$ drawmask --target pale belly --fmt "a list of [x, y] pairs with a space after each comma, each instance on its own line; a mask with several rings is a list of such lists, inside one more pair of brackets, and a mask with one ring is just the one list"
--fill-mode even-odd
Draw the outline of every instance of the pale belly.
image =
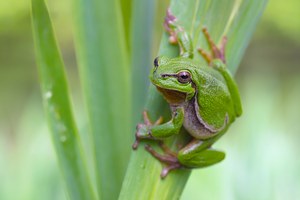
[[184, 121], [183, 125], [186, 130], [190, 133], [190, 135], [197, 139], [206, 139], [211, 137], [215, 135], [216, 133], [213, 132], [208, 129], [201, 123], [196, 114], [195, 107], [195, 99], [192, 99], [184, 105]]

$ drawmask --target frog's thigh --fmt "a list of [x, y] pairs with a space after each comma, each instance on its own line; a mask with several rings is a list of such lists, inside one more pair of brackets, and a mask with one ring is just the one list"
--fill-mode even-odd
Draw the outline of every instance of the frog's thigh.
[[217, 163], [221, 161], [225, 158], [225, 153], [220, 151], [215, 150], [211, 148], [207, 148], [207, 145], [201, 140], [194, 140], [178, 152], [178, 159], [181, 164], [187, 167], [192, 168], [197, 168], [209, 166]]

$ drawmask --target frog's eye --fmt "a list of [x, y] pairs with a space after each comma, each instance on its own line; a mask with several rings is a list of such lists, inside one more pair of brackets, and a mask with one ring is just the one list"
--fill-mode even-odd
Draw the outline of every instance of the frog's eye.
[[189, 72], [183, 71], [181, 73], [180, 71], [177, 75], [177, 78], [180, 83], [187, 83], [191, 81], [191, 76]]
[[158, 58], [157, 56], [154, 60], [154, 66], [157, 67], [159, 66], [158, 59]]

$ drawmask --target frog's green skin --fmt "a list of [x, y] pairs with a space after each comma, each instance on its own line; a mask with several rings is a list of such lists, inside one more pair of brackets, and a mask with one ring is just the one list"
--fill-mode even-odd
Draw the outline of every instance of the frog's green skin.
[[178, 133], [182, 125], [186, 129], [193, 139], [176, 154], [171, 154], [166, 151], [166, 155], [159, 155], [148, 145], [146, 149], [154, 156], [161, 161], [169, 164], [162, 172], [161, 176], [165, 177], [170, 170], [183, 167], [188, 168], [196, 168], [208, 166], [224, 160], [225, 154], [211, 148], [211, 145], [226, 132], [231, 123], [242, 113], [240, 98], [236, 84], [226, 67], [222, 59], [224, 52], [221, 52], [220, 59], [214, 56], [209, 65], [202, 65], [193, 59], [191, 40], [187, 35], [182, 28], [175, 25], [166, 19], [168, 25], [167, 30], [172, 37], [176, 36], [176, 42], [180, 45], [181, 56], [176, 58], [158, 57], [153, 64], [155, 65], [150, 74], [150, 80], [157, 88], [168, 102], [171, 108], [172, 114], [172, 120], [163, 124], [154, 124], [147, 123], [138, 125], [136, 135], [137, 139], [163, 139]]

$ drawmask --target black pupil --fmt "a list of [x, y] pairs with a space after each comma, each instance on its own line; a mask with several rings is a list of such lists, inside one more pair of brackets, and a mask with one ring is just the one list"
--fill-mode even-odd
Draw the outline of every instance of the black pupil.
[[181, 72], [176, 76], [178, 77], [178, 81], [182, 83], [185, 83], [190, 82], [190, 74], [187, 72]]
[[188, 79], [189, 77], [189, 75], [188, 74], [184, 72], [185, 73], [183, 73], [179, 76], [183, 79]]

